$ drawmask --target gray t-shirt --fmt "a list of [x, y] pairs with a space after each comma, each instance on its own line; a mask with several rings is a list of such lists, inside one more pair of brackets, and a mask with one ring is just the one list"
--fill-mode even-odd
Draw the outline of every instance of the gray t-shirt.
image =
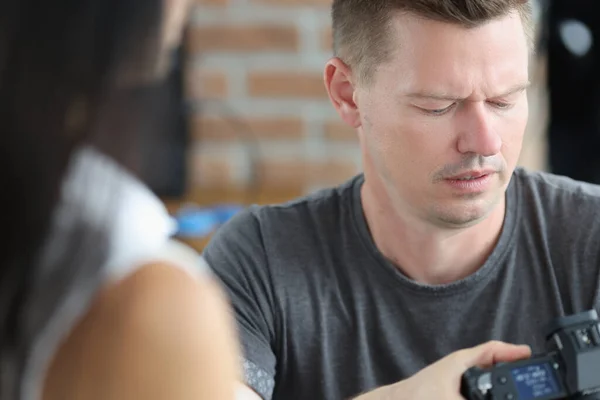
[[360, 188], [364, 177], [358, 176], [342, 185], [282, 205], [254, 206], [238, 215], [218, 231], [203, 255], [229, 291], [239, 326], [244, 355], [247, 382], [265, 399], [346, 399], [374, 388], [404, 379], [449, 353], [493, 339], [530, 344], [535, 353], [545, 351], [542, 327], [553, 318], [598, 307], [600, 235], [600, 187], [541, 172], [529, 172], [519, 168], [515, 172], [507, 191], [507, 210], [502, 232], [496, 247], [483, 266], [471, 276], [454, 283], [436, 286], [419, 284], [407, 278], [379, 252], [369, 233], [360, 203]]

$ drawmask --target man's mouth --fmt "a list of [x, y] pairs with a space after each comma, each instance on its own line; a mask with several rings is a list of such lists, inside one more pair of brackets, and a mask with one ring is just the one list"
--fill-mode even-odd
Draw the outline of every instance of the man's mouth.
[[484, 177], [494, 172], [492, 171], [484, 170], [486, 171], [469, 171], [452, 177], [446, 178], [449, 180], [466, 181], [479, 179]]

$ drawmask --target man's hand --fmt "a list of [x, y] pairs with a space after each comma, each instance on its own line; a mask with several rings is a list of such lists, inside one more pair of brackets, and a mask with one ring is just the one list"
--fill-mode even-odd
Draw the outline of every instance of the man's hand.
[[408, 399], [431, 400], [458, 400], [463, 399], [460, 393], [460, 389], [462, 374], [468, 369], [474, 366], [487, 367], [499, 362], [510, 362], [529, 357], [531, 353], [529, 346], [519, 346], [496, 341], [491, 341], [484, 344], [471, 348], [457, 351], [443, 358], [420, 371], [411, 377], [395, 384], [383, 387], [359, 397], [354, 400], [403, 400]]

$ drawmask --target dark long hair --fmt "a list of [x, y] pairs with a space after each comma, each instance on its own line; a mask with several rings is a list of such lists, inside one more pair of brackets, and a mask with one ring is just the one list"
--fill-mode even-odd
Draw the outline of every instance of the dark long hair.
[[[4, 206], [1, 213], [0, 268], [0, 360], [22, 334], [21, 310], [33, 293], [32, 280], [38, 272], [40, 254], [47, 238], [53, 214], [59, 200], [62, 181], [74, 151], [82, 144], [90, 143], [102, 146], [109, 144], [112, 148], [99, 149], [127, 156], [135, 151], [134, 147], [122, 148], [128, 144], [127, 131], [103, 131], [100, 127], [108, 124], [102, 118], [113, 113], [110, 101], [127, 92], [127, 82], [139, 71], [155, 64], [160, 31], [163, 0], [14, 0], [3, 2], [0, 9], [0, 188]], [[81, 226], [77, 239], [58, 261], [62, 270], [73, 271], [85, 267], [92, 271], [101, 265], [103, 254], [93, 245], [102, 243], [104, 231]], [[71, 250], [80, 256], [69, 257]], [[114, 135], [110, 140], [105, 140], [108, 134]]]

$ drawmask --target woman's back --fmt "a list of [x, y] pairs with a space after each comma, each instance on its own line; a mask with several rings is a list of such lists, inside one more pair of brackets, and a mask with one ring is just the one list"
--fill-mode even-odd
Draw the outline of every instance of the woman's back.
[[[118, 125], [106, 121], [106, 115], [114, 115], [111, 100], [154, 78], [167, 54], [164, 20], [171, 21], [171, 8], [185, 6], [177, 1], [145, 0], [60, 0], [54, 3], [38, 0], [16, 0], [0, 11], [0, 106], [2, 187], [9, 203], [2, 218], [3, 228], [11, 234], [1, 243], [0, 292], [0, 399], [132, 398], [159, 399], [232, 398], [237, 370], [237, 349], [226, 301], [196, 254], [170, 240], [170, 219], [158, 200], [120, 166], [93, 148], [133, 156], [136, 148], [126, 148], [128, 132], [117, 129], [110, 133], [101, 127]], [[142, 117], [121, 109], [121, 117], [131, 123]], [[169, 11], [164, 19], [162, 9]]]
[[[213, 283], [201, 260], [193, 251], [169, 238], [171, 225], [167, 211], [148, 190], [97, 153], [86, 149], [80, 161], [103, 166], [87, 172], [96, 176], [91, 180], [107, 182], [103, 189], [106, 193], [118, 193], [111, 209], [96, 209], [99, 213], [94, 220], [111, 220], [109, 252], [105, 265], [98, 277], [101, 288], [62, 348], [56, 352], [47, 378], [44, 400], [69, 398], [102, 399], [160, 398], [179, 399], [224, 399], [232, 397], [231, 379], [236, 370], [236, 359], [222, 350], [235, 347], [234, 336], [226, 332], [233, 327], [226, 312], [226, 302], [217, 286]], [[59, 330], [69, 326], [74, 315], [56, 314], [53, 320], [60, 324]], [[93, 201], [92, 196], [85, 196], [85, 179], [80, 179], [80, 191], [72, 190], [70, 194], [79, 193], [82, 202]], [[38, 343], [49, 353], [56, 347], [42, 335]], [[30, 388], [41, 387], [36, 379], [23, 382]], [[77, 309], [77, 304], [65, 305], [64, 313]]]

